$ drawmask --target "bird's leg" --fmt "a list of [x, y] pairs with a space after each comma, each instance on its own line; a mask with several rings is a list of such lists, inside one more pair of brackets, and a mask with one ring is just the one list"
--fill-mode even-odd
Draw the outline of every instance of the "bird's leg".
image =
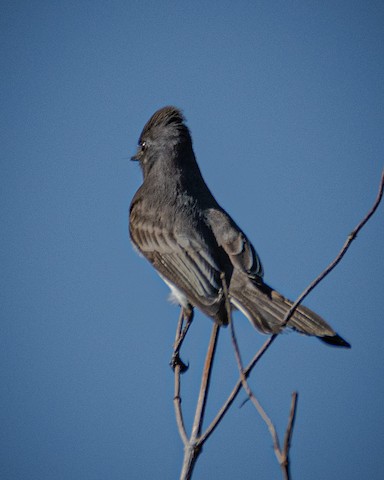
[[[192, 322], [194, 314], [192, 305], [186, 308], [181, 306], [181, 310], [178, 324], [174, 346], [173, 354], [170, 363], [173, 371], [177, 365], [180, 366], [181, 373], [183, 373], [188, 369], [188, 365], [185, 364], [181, 359], [179, 354], [183, 342], [185, 338], [189, 328]], [[185, 325], [183, 324], [185, 320]]]

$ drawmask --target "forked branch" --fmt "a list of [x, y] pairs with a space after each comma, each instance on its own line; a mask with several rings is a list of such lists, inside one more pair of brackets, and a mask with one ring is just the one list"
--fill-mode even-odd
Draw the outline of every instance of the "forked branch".
[[[174, 366], [175, 386], [174, 403], [178, 428], [183, 442], [185, 451], [181, 480], [188, 480], [192, 477], [193, 468], [203, 445], [213, 432], [234, 401], [242, 386], [255, 406], [268, 427], [273, 440], [275, 453], [281, 467], [284, 479], [289, 480], [289, 454], [296, 412], [298, 394], [293, 392], [288, 423], [284, 438], [283, 447], [281, 448], [276, 430], [272, 422], [249, 387], [247, 379], [252, 370], [274, 341], [278, 335], [273, 335], [267, 339], [263, 345], [244, 369], [232, 321], [230, 321], [232, 338], [237, 362], [240, 374], [238, 381], [224, 404], [206, 430], [201, 433], [214, 357], [218, 338], [219, 327], [214, 324], [206, 358], [192, 432], [189, 440], [185, 429], [181, 407], [180, 378], [184, 365], [179, 358], [179, 349], [191, 322], [189, 320], [183, 330], [184, 313], [182, 310], [177, 330], [174, 356], [177, 360]], [[307, 287], [294, 303], [283, 319], [282, 327], [286, 326], [296, 309], [306, 297], [336, 266], [342, 259], [352, 243], [362, 229], [378, 208], [383, 196], [384, 186], [384, 171], [381, 178], [378, 194], [372, 207], [366, 215], [349, 235], [337, 256], [319, 276]], [[227, 291], [227, 308], [231, 311]]]

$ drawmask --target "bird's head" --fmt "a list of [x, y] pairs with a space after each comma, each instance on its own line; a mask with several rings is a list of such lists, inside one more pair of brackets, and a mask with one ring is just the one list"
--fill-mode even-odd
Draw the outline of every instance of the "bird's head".
[[169, 166], [170, 162], [177, 164], [188, 159], [192, 151], [192, 140], [188, 128], [185, 124], [185, 119], [181, 111], [175, 107], [171, 106], [166, 106], [155, 112], [146, 124], [143, 129], [138, 142], [138, 150], [131, 160], [139, 161], [145, 177], [155, 164], [160, 164], [165, 167]]

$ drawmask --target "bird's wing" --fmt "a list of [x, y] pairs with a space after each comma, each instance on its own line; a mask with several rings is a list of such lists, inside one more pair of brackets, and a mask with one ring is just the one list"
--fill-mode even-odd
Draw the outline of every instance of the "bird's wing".
[[131, 239], [140, 252], [149, 260], [162, 276], [186, 295], [188, 301], [205, 311], [208, 315], [216, 316], [222, 302], [222, 294], [219, 262], [215, 255], [215, 248], [210, 248], [207, 241], [212, 234], [207, 227], [208, 236], [199, 233], [195, 230], [188, 229], [189, 235], [184, 234], [181, 229], [164, 227], [160, 218], [156, 223], [139, 221], [131, 217], [130, 228]]
[[245, 235], [226, 212], [220, 209], [215, 208], [206, 209], [206, 219], [215, 237], [217, 244], [222, 247], [228, 256], [233, 266], [246, 273], [250, 276], [256, 279], [263, 276], [263, 269], [261, 261], [253, 246]]

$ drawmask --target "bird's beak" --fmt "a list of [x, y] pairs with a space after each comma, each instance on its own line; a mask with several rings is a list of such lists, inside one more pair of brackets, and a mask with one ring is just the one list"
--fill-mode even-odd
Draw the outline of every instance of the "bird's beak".
[[139, 161], [138, 155], [138, 151], [136, 154], [131, 157], [131, 161]]

